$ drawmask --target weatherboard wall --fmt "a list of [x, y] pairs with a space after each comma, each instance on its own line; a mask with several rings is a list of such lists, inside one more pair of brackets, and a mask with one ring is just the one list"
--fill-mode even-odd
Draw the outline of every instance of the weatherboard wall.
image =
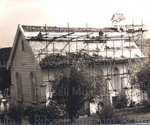
[[[17, 73], [21, 76], [22, 92], [22, 99], [24, 102], [28, 102], [32, 103], [31, 96], [31, 92], [30, 77], [30, 73], [31, 71], [35, 73], [36, 77], [36, 83], [37, 85], [41, 85], [42, 84], [41, 71], [39, 65], [36, 64], [36, 61], [33, 54], [32, 53], [31, 49], [27, 41], [25, 41], [24, 42], [23, 37], [21, 33], [18, 37], [18, 41], [15, 43], [17, 44], [16, 47], [13, 60], [13, 65], [11, 67], [11, 71], [12, 87], [11, 85], [12, 91], [11, 89], [12, 101], [15, 103], [17, 101], [16, 94], [17, 94], [16, 91], [16, 73]], [[24, 50], [22, 50], [22, 40], [23, 42]]]

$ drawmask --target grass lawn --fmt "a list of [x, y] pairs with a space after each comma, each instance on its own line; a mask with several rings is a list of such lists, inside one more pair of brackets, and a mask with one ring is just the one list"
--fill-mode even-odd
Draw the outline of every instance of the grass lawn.
[[150, 123], [150, 108], [140, 107], [136, 108], [132, 108], [127, 110], [129, 111], [123, 111], [121, 115], [122, 115], [123, 119], [124, 119], [128, 122], [126, 123]]
[[[141, 107], [137, 107], [135, 108], [131, 108], [119, 109], [115, 109], [114, 112], [114, 116], [116, 116], [112, 119], [114, 120], [106, 119], [105, 125], [106, 123], [109, 124], [133, 124], [131, 125], [135, 124], [142, 125], [139, 123], [146, 123], [150, 124], [150, 108]], [[69, 125], [80, 125], [85, 124], [83, 125], [88, 125], [103, 124], [99, 122], [101, 121], [99, 117], [99, 116], [95, 114], [96, 115], [92, 115], [89, 117], [85, 116], [84, 118], [84, 116], [76, 119], [75, 121], [77, 122], [73, 123], [70, 123], [70, 119], [61, 119], [57, 122], [60, 124]], [[26, 123], [24, 122], [24, 124], [28, 124]], [[145, 124], [143, 125], [148, 125], [146, 124]]]
[[[119, 123], [122, 124], [133, 124], [148, 123], [150, 124], [150, 108], [140, 107], [135, 107], [137, 108], [132, 108], [120, 109], [116, 109], [114, 110], [115, 114], [114, 117], [115, 115], [115, 119], [112, 120], [108, 119], [107, 119], [106, 123], [108, 124], [112, 123], [110, 124], [116, 124], [114, 123], [119, 124]], [[76, 123], [74, 124], [96, 124], [94, 123], [100, 121], [99, 117], [97, 115], [93, 115], [89, 117], [84, 117], [76, 119]]]

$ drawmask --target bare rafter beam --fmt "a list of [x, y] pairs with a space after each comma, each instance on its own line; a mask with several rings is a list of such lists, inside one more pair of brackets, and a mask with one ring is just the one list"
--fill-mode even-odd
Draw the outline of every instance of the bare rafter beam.
[[86, 43], [106, 43], [106, 41], [117, 41], [126, 40], [130, 40], [128, 39], [100, 39], [98, 40], [77, 40], [80, 41], [84, 41]]
[[[93, 33], [89, 33], [85, 35], [81, 35], [77, 37], [73, 38], [71, 38], [71, 40], [80, 38], [86, 36], [90, 35], [91, 34]], [[61, 54], [62, 52], [67, 46], [68, 44], [69, 46], [70, 41], [69, 41], [60, 52]]]
[[88, 33], [84, 35], [81, 35], [77, 37], [71, 38], [73, 39], [71, 40], [80, 38], [93, 34], [93, 32], [89, 33]]
[[68, 43], [62, 48], [64, 49], [61, 49], [60, 54], [62, 53], [62, 52], [67, 46], [70, 42], [66, 42]]
[[44, 49], [42, 49], [42, 50], [37, 57], [38, 58], [43, 51], [54, 41], [58, 38], [65, 37], [68, 35], [72, 35], [73, 33], [74, 32], [71, 33], [57, 37], [54, 37], [53, 40], [52, 40], [48, 43]]

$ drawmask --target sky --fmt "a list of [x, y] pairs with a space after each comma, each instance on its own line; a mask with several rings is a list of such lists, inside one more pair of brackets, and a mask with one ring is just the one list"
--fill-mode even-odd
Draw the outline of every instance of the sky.
[[132, 21], [136, 24], [141, 24], [141, 20], [143, 20], [143, 22], [146, 26], [148, 30], [149, 29], [150, 23], [150, 0], [0, 0], [0, 48], [3, 47], [12, 47], [14, 40], [15, 35], [18, 24], [27, 25], [36, 25], [45, 26], [45, 24], [48, 26], [66, 26], [67, 28], [67, 24], [68, 22], [70, 27], [86, 27], [86, 23], [89, 27], [96, 27], [100, 28], [113, 26], [112, 25], [111, 18], [114, 12], [115, 13], [123, 13], [126, 19], [126, 23], [132, 23]]

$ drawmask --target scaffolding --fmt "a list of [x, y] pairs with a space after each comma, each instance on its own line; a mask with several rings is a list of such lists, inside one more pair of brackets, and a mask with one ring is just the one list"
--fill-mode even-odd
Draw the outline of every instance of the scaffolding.
[[[40, 26], [22, 26], [25, 33], [27, 32], [30, 35], [26, 35], [26, 39], [32, 47], [37, 45], [40, 49], [37, 51], [33, 49], [35, 56], [39, 63], [42, 68], [51, 68], [52, 70], [56, 67], [69, 67], [73, 65], [80, 64], [81, 68], [88, 66], [106, 66], [106, 72], [101, 75], [104, 77], [107, 84], [104, 89], [108, 89], [108, 95], [113, 92], [113, 93], [117, 93], [117, 91], [114, 87], [112, 79], [116, 76], [120, 74], [121, 80], [121, 88], [126, 95], [131, 97], [132, 101], [133, 93], [140, 94], [142, 93], [136, 93], [131, 83], [134, 76], [140, 69], [143, 64], [146, 63], [146, 56], [142, 55], [145, 54], [146, 46], [143, 41], [143, 33], [147, 30], [143, 29], [143, 23], [136, 25], [132, 21], [132, 25], [114, 25], [114, 27], [102, 28], [90, 28], [87, 23], [85, 28], [81, 28], [69, 27], [69, 24], [67, 24], [67, 27], [47, 27], [46, 25], [42, 27]], [[121, 63], [122, 71], [120, 72], [116, 71], [114, 74], [113, 71], [116, 64], [120, 65]], [[96, 68], [94, 68], [93, 73], [94, 79], [93, 83], [95, 83], [98, 75], [94, 75], [98, 72]], [[54, 78], [48, 78], [48, 82], [52, 80], [52, 79], [57, 81], [58, 77], [56, 73], [54, 73]], [[136, 51], [139, 53], [133, 55], [133, 50], [137, 51], [136, 50], [140, 49], [141, 52]], [[112, 87], [110, 91], [108, 85]], [[128, 57], [125, 57], [127, 53]], [[122, 84], [126, 83], [126, 85], [122, 85]], [[86, 73], [89, 74], [90, 71]], [[94, 46], [94, 48], [91, 47]], [[119, 58], [118, 56], [119, 53]]]

